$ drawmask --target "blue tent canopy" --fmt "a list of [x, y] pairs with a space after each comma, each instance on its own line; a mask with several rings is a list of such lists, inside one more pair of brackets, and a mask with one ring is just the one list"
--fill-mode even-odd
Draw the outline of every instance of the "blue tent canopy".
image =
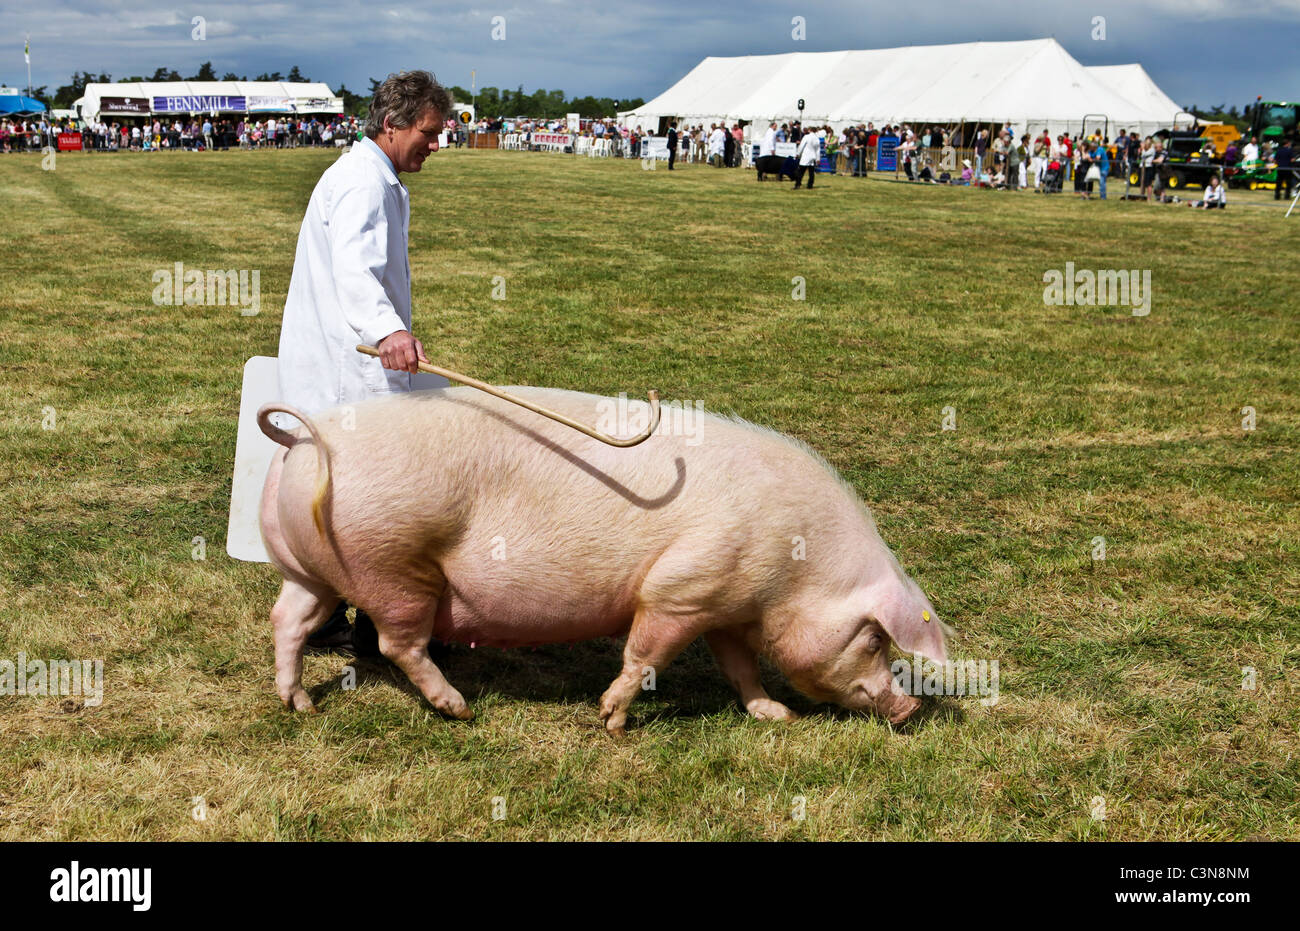
[[19, 95], [0, 94], [0, 115], [25, 115], [42, 113], [46, 111], [46, 105], [37, 99]]

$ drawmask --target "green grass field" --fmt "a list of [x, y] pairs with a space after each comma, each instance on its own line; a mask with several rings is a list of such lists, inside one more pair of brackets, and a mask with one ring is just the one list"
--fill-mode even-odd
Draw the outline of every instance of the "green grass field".
[[[242, 365], [252, 355], [274, 355], [302, 211], [331, 151], [69, 156], [42, 172], [39, 156], [0, 156], [0, 658], [102, 658], [104, 701], [0, 696], [0, 839], [1300, 839], [1300, 319], [1295, 294], [1300, 225], [1264, 196], [1233, 194], [1228, 212], [827, 178], [811, 194], [728, 170], [641, 171], [639, 164], [524, 153], [444, 151], [409, 181], [416, 332], [435, 361], [490, 381], [701, 401], [807, 440], [839, 469], [874, 510], [884, 538], [957, 632], [955, 655], [1000, 662], [1000, 701], [936, 697], [903, 729], [806, 701], [768, 669], [770, 691], [806, 716], [788, 727], [748, 720], [702, 643], [688, 650], [633, 707], [625, 740], [605, 737], [595, 703], [621, 665], [617, 642], [518, 651], [454, 648], [442, 667], [478, 714], [469, 724], [443, 720], [386, 661], [359, 661], [357, 689], [339, 688], [346, 657], [308, 657], [304, 680], [324, 714], [289, 715], [275, 697], [269, 614], [279, 583], [272, 566], [233, 562], [223, 552]], [[260, 269], [262, 309], [154, 306], [152, 273], [180, 262], [193, 269]], [[1150, 316], [1122, 307], [1045, 306], [1043, 273], [1069, 262], [1080, 268], [1151, 270]], [[492, 300], [493, 276], [505, 278], [506, 300]]]

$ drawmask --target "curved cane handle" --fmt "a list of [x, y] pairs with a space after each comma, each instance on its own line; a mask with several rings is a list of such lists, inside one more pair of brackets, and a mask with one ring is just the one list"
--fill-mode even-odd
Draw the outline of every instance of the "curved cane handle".
[[[651, 422], [645, 431], [629, 439], [621, 439], [610, 436], [565, 416], [466, 375], [430, 363], [420, 362], [417, 366], [421, 371], [442, 376], [452, 381], [461, 383], [515, 404], [567, 426], [599, 441], [615, 447], [626, 448], [640, 444], [652, 435], [659, 425], [661, 415], [658, 391], [650, 388], [648, 395], [651, 412]], [[358, 352], [379, 358], [380, 354], [376, 348], [362, 344], [356, 347]]]

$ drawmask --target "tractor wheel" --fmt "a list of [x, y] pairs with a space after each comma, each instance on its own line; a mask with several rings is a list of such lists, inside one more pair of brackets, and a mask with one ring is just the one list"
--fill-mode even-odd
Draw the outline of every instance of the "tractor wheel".
[[1140, 173], [1136, 171], [1131, 171], [1129, 178], [1129, 183], [1131, 187], [1139, 187], [1141, 180]]
[[1176, 171], [1172, 173], [1167, 182], [1168, 187], [1175, 190], [1184, 187], [1186, 183], [1184, 173]]

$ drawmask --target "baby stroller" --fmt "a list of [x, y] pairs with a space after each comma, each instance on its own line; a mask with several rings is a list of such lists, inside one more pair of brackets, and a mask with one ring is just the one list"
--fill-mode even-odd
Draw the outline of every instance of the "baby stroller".
[[1047, 193], [1060, 193], [1062, 189], [1063, 177], [1063, 172], [1059, 160], [1052, 160], [1049, 164], [1044, 174], [1044, 191]]

